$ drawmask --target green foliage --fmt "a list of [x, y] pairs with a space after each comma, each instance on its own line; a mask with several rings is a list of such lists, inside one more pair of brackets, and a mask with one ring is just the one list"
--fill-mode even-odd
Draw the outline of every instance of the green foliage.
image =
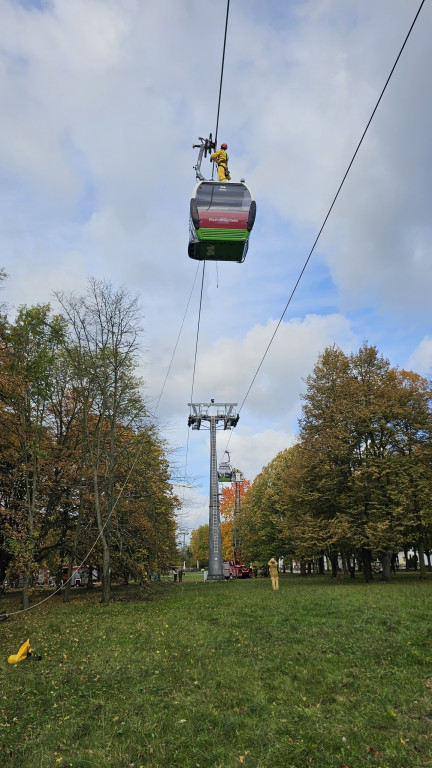
[[[243, 543], [253, 557], [288, 553], [303, 561], [314, 560], [325, 554], [334, 559], [340, 553], [363, 562], [365, 575], [369, 579], [371, 556], [383, 558], [385, 579], [390, 577], [389, 565], [391, 553], [413, 546], [420, 551], [432, 547], [431, 461], [432, 433], [431, 391], [429, 382], [416, 374], [392, 368], [375, 347], [364, 344], [357, 354], [346, 355], [336, 347], [327, 348], [319, 358], [312, 375], [307, 378], [298, 444], [275, 458], [256, 478], [244, 501]], [[420, 559], [424, 570], [423, 555]]]
[[289, 544], [284, 532], [283, 524], [286, 511], [284, 500], [284, 478], [290, 459], [290, 452], [286, 450], [278, 454], [274, 460], [264, 468], [247, 491], [243, 500], [238, 522], [239, 534], [242, 544], [242, 553], [245, 558], [266, 563], [271, 555], [283, 555], [289, 550]]
[[27, 582], [22, 597], [28, 603], [28, 587], [38, 570], [48, 568], [55, 577], [63, 568], [83, 561], [92, 547], [92, 565], [104, 566], [104, 574], [121, 575], [125, 580], [147, 566], [159, 570], [166, 567], [176, 556], [174, 512], [180, 503], [173, 493], [165, 443], [148, 418], [141, 380], [137, 375], [139, 315], [136, 299], [104, 282], [92, 280], [83, 296], [59, 295], [65, 315], [54, 315], [48, 305], [21, 308], [14, 323], [0, 321], [0, 449], [2, 456], [0, 471], [0, 579], [23, 571]]
[[206, 524], [196, 529], [191, 532], [191, 538], [190, 545], [195, 565], [198, 560], [201, 567], [208, 565], [209, 555], [209, 525]]

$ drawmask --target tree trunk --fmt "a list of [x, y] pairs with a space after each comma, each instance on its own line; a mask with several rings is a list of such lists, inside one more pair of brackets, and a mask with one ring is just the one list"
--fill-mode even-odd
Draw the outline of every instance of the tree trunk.
[[68, 562], [68, 568], [66, 581], [64, 590], [63, 599], [63, 603], [70, 603], [70, 592], [71, 588], [73, 563], [74, 559], [74, 555], [73, 550], [70, 554]]
[[338, 562], [338, 553], [332, 553], [329, 557], [331, 564], [332, 574], [332, 578], [336, 578], [338, 574], [339, 567]]
[[424, 555], [425, 555], [424, 546], [423, 540], [421, 538], [418, 543], [418, 555], [419, 559], [420, 577], [422, 579], [426, 577], [426, 567]]
[[306, 563], [302, 561], [301, 560], [300, 567], [300, 575], [302, 576], [306, 576]]
[[67, 579], [63, 598], [63, 602], [69, 603], [72, 578], [73, 565], [76, 558], [76, 554], [78, 545], [81, 523], [83, 507], [83, 501], [82, 486], [81, 484], [80, 491], [79, 511], [76, 525], [73, 547], [70, 553], [68, 563], [68, 568]]
[[109, 604], [110, 600], [110, 551], [106, 536], [102, 533], [101, 540], [102, 538], [103, 552], [102, 577], [102, 595], [101, 602], [105, 604]]
[[392, 553], [389, 551], [387, 551], [382, 554], [382, 559], [381, 559], [383, 567], [382, 581], [386, 582], [390, 582], [391, 578], [391, 565]]
[[30, 595], [29, 576], [26, 570], [23, 575], [23, 579], [22, 602], [22, 609], [25, 610], [30, 607]]
[[324, 566], [324, 556], [320, 556], [318, 560], [318, 573], [322, 575], [323, 574], [325, 569]]
[[102, 577], [102, 595], [101, 602], [107, 605], [110, 601], [110, 559], [109, 536], [109, 522], [104, 524], [100, 507], [98, 482], [97, 473], [97, 467], [93, 461], [94, 495], [95, 507], [96, 511], [97, 523], [103, 550]]
[[363, 547], [362, 554], [362, 558], [364, 575], [364, 579], [367, 583], [373, 581], [373, 576], [371, 563], [372, 561], [371, 550]]
[[88, 567], [88, 574], [89, 572], [87, 584], [87, 589], [92, 589], [94, 588], [93, 579], [93, 564], [89, 562]]

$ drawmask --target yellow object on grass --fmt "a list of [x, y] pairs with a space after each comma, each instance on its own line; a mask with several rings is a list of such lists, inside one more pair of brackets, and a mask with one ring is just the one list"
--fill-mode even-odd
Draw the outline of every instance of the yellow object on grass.
[[9, 656], [8, 663], [16, 663], [24, 659], [29, 655], [31, 655], [30, 640], [29, 642], [29, 638], [26, 642], [21, 645], [17, 654]]

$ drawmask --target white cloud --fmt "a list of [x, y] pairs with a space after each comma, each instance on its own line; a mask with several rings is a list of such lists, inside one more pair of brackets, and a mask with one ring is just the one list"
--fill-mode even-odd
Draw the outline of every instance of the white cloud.
[[[253, 480], [258, 473], [280, 452], [292, 446], [295, 441], [295, 431], [287, 432], [282, 430], [268, 429], [255, 433], [247, 427], [242, 433], [241, 420], [236, 429], [232, 430], [228, 449], [231, 453], [233, 466], [241, 470], [246, 479]], [[228, 442], [221, 438], [219, 442], [222, 450]]]
[[174, 490], [182, 502], [182, 508], [177, 514], [177, 521], [179, 529], [189, 533], [193, 530], [208, 523], [209, 517], [209, 496], [198, 492], [192, 488], [174, 487]]
[[[351, 350], [357, 341], [349, 322], [341, 314], [322, 316], [309, 316], [282, 322], [246, 401], [247, 413], [254, 418], [269, 419], [282, 423], [290, 420], [297, 411], [301, 379], [310, 373], [320, 352], [327, 346], [335, 344], [346, 350]], [[270, 320], [264, 325], [257, 325], [250, 329], [242, 339], [221, 337], [211, 344], [205, 337], [201, 338], [195, 380], [194, 401], [205, 402], [212, 397], [219, 401], [236, 402], [241, 405], [277, 325], [277, 321]], [[189, 397], [192, 376], [190, 356], [186, 355], [183, 351], [176, 360], [172, 377], [168, 380], [161, 410], [167, 415], [178, 408], [180, 392]], [[163, 381], [162, 376], [164, 372], [162, 364], [154, 364], [147, 369], [147, 378], [153, 391], [160, 391]]]
[[409, 369], [411, 369], [423, 375], [430, 375], [432, 371], [432, 338], [429, 336], [425, 336], [422, 340], [409, 359], [408, 364]]

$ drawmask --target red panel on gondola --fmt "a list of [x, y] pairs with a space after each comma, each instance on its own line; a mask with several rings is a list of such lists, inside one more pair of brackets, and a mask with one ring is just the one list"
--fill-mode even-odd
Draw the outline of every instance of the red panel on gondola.
[[199, 210], [199, 219], [201, 228], [212, 228], [235, 229], [246, 229], [248, 217], [248, 212], [238, 211], [234, 212], [226, 211], [207, 211]]

